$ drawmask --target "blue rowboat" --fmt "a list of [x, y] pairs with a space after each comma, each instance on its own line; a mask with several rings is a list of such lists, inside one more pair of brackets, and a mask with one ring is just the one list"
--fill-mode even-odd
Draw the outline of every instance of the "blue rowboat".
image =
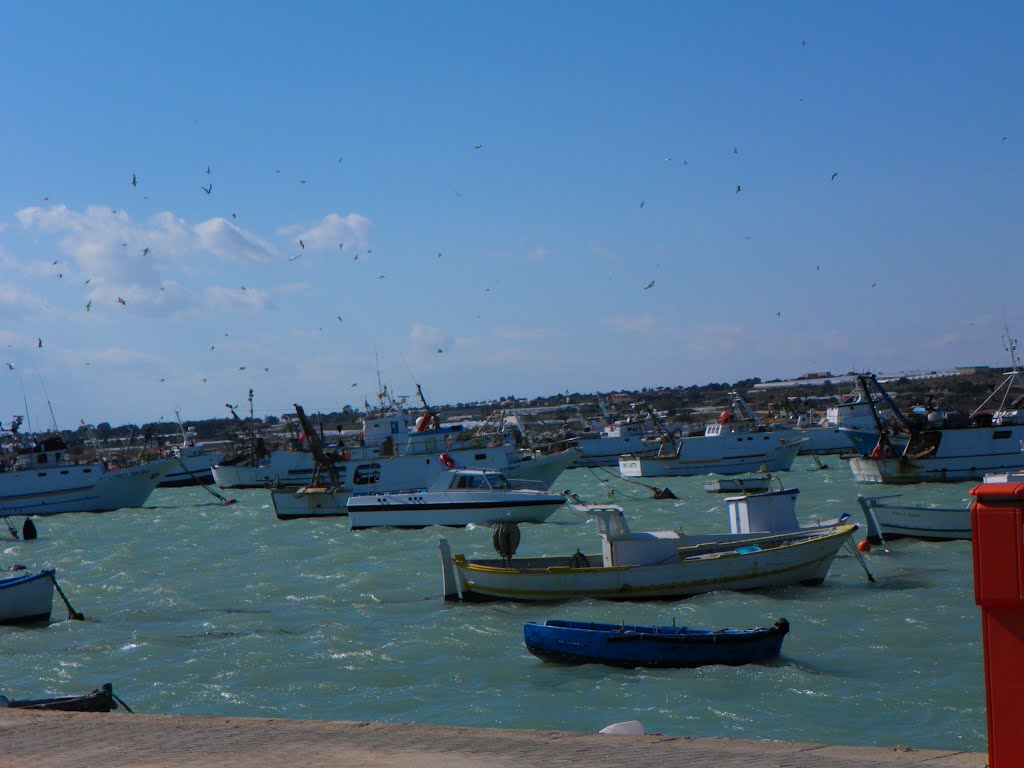
[[529, 651], [543, 660], [569, 663], [597, 663], [625, 667], [665, 667], [680, 668], [714, 664], [738, 665], [769, 660], [779, 657], [784, 636], [789, 632], [789, 622], [782, 617], [772, 627], [710, 630], [681, 627], [619, 625], [559, 620], [549, 620], [543, 624], [529, 622], [524, 625], [524, 638]]

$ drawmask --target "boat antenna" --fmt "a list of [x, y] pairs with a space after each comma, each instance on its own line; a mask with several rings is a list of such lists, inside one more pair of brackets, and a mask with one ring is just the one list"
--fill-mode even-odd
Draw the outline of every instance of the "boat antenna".
[[41, 374], [37, 371], [37, 375], [47, 403], [51, 417], [54, 431], [58, 432], [60, 431], [57, 425], [51, 402], [50, 400]]
[[27, 400], [27, 396], [22, 377], [19, 372], [18, 377], [23, 397], [23, 402], [25, 410], [25, 418], [27, 425], [29, 434], [33, 434], [30, 412]]

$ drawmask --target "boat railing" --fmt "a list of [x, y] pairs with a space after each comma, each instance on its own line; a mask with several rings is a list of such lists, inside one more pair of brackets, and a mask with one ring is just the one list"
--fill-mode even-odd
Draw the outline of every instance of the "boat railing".
[[774, 550], [787, 546], [803, 543], [812, 539], [823, 538], [839, 531], [840, 525], [787, 532], [731, 541], [722, 541], [704, 542], [678, 547], [678, 560], [684, 560], [726, 554], [748, 554], [769, 549]]
[[508, 490], [523, 490], [544, 492], [548, 490], [543, 481], [528, 479], [507, 479]]

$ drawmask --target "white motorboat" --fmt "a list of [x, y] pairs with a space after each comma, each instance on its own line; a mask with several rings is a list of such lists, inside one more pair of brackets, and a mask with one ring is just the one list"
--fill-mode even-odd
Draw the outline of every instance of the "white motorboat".
[[601, 554], [577, 553], [561, 557], [514, 557], [518, 534], [493, 537], [501, 558], [476, 560], [452, 553], [446, 538], [439, 541], [445, 599], [474, 601], [495, 600], [555, 601], [573, 598], [630, 599], [677, 598], [718, 590], [742, 590], [800, 584], [821, 584], [841, 546], [847, 543], [858, 526], [846, 524], [843, 519], [800, 528], [792, 509], [797, 491], [781, 491], [729, 500], [732, 533], [692, 535], [674, 531], [631, 532], [619, 506], [584, 505], [579, 508], [594, 516], [602, 546]]
[[[278, 519], [292, 519], [306, 517], [343, 516], [348, 514], [347, 502], [354, 493], [384, 493], [429, 486], [446, 468], [439, 458], [439, 454], [425, 456], [415, 454], [389, 457], [364, 462], [348, 461], [333, 465], [340, 482], [321, 485], [313, 482], [300, 488], [271, 488], [271, 501]], [[541, 490], [548, 490], [563, 471], [573, 465], [580, 453], [575, 449], [552, 454], [539, 454], [527, 460], [514, 453], [511, 458], [503, 447], [447, 452], [456, 462], [477, 468], [500, 471], [511, 481], [533, 481]]]
[[[1024, 395], [1007, 404], [1013, 383], [1019, 374], [1015, 366], [1003, 382], [982, 405], [970, 415], [928, 407], [913, 421], [904, 416], [873, 375], [860, 376], [861, 386], [867, 393], [874, 387], [909, 434], [909, 439], [901, 449], [886, 432], [881, 433], [875, 446], [868, 454], [851, 457], [848, 463], [856, 481], [862, 483], [907, 484], [925, 482], [960, 482], [970, 480], [982, 480], [987, 473], [1011, 471], [1021, 467], [1021, 448], [1024, 443]], [[1002, 405], [993, 412], [982, 412], [982, 408], [1001, 392], [1004, 398]]]
[[438, 474], [427, 489], [421, 490], [351, 495], [346, 504], [352, 530], [374, 527], [420, 528], [432, 525], [459, 526], [505, 522], [522, 523], [542, 523], [564, 504], [565, 496], [549, 493], [536, 482], [509, 480], [499, 471], [470, 468], [456, 468], [450, 457], [442, 454], [441, 463], [450, 468]]
[[0, 624], [17, 624], [48, 621], [51, 616], [55, 581], [54, 577], [55, 571], [51, 569], [33, 573], [22, 572], [15, 575], [7, 575], [11, 572], [0, 573]]
[[141, 507], [166, 474], [178, 463], [167, 458], [122, 467], [105, 462], [78, 463], [68, 458], [66, 444], [59, 435], [52, 435], [32, 444], [16, 449], [13, 466], [5, 466], [0, 473], [0, 517], [49, 515], [80, 512], [101, 512], [124, 508]]

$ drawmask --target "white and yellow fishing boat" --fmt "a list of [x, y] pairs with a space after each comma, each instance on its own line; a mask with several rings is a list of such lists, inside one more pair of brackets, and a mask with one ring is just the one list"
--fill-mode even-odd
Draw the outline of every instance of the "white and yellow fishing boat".
[[[500, 547], [497, 531], [494, 544], [502, 558], [472, 560], [461, 554], [452, 555], [446, 538], [440, 541], [446, 600], [479, 601], [501, 599], [529, 601], [552, 601], [579, 598], [626, 599], [678, 598], [716, 590], [743, 590], [801, 584], [821, 584], [839, 550], [849, 540], [858, 526], [844, 523], [848, 516], [812, 527], [799, 527], [794, 514], [784, 513], [789, 526], [781, 530], [776, 517], [766, 525], [756, 525], [757, 514], [747, 515], [746, 503], [795, 504], [795, 493], [790, 491], [783, 501], [777, 492], [728, 500], [743, 505], [742, 514], [732, 514], [733, 533], [691, 535], [675, 531], [631, 532], [619, 506], [586, 505], [585, 510], [594, 516], [603, 547], [600, 553], [585, 554], [580, 552], [564, 557], [515, 558], [513, 546]], [[518, 544], [516, 532], [510, 537]]]

